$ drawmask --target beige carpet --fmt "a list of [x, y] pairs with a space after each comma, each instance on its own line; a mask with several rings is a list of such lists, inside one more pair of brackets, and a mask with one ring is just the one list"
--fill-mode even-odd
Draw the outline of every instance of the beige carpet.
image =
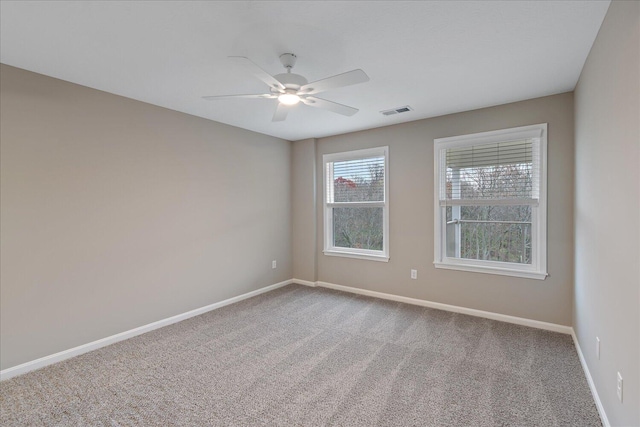
[[505, 323], [318, 288], [292, 285], [104, 348], [34, 372], [0, 383], [0, 426], [197, 426], [201, 425], [230, 426], [268, 425], [274, 426], [325, 425], [356, 426], [596, 426], [601, 424], [570, 336]]

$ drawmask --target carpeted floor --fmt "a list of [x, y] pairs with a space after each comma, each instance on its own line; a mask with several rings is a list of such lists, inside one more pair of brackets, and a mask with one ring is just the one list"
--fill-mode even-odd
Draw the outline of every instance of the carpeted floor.
[[0, 383], [0, 426], [58, 425], [63, 426], [243, 426], [258, 425], [281, 426], [318, 425], [362, 426], [597, 426], [601, 424], [570, 336], [495, 321], [323, 289], [291, 285]]

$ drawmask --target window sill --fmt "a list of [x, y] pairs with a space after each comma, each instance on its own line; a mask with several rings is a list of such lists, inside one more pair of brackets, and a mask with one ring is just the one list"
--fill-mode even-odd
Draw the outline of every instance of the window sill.
[[343, 257], [359, 259], [376, 261], [383, 262], [388, 262], [390, 257], [382, 255], [364, 254], [344, 251], [328, 250], [323, 250], [324, 255], [331, 256]]
[[434, 262], [434, 267], [441, 269], [457, 270], [461, 271], [474, 272], [488, 274], [502, 275], [532, 279], [543, 280], [549, 275], [545, 272], [527, 271], [513, 269], [492, 267], [488, 266], [481, 266], [461, 264], [455, 264], [438, 262]]

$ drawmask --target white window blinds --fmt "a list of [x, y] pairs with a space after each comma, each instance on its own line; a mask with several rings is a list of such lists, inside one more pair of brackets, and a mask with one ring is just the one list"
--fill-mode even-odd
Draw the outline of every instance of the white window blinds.
[[367, 158], [330, 162], [326, 163], [327, 195], [327, 203], [351, 203], [374, 202], [385, 202], [385, 160], [384, 156], [377, 156]]
[[537, 202], [540, 191], [540, 156], [538, 140], [534, 138], [521, 139], [523, 140], [476, 144], [440, 149], [439, 183], [440, 203], [449, 205], [462, 204], [487, 203], [493, 201], [517, 200], [528, 204]]

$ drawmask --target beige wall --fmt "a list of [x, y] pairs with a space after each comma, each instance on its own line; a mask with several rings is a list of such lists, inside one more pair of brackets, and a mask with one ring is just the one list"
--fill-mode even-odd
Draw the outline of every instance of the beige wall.
[[315, 228], [316, 218], [316, 195], [315, 191], [316, 167], [315, 161], [316, 151], [316, 139], [308, 139], [302, 141], [298, 141], [292, 145], [292, 162], [291, 167], [293, 180], [292, 181], [292, 241], [293, 275], [295, 279], [313, 282], [317, 281], [316, 250], [316, 232]]
[[[321, 139], [317, 140], [317, 248], [318, 280], [331, 283], [426, 300], [565, 325], [571, 325], [572, 316], [573, 208], [573, 93], [568, 93], [537, 99]], [[544, 281], [486, 274], [434, 269], [433, 166], [433, 140], [438, 138], [533, 124], [548, 123], [548, 267], [549, 277]], [[388, 263], [323, 255], [322, 204], [322, 154], [387, 145], [389, 146], [390, 219], [390, 259]], [[410, 280], [410, 269], [418, 269], [418, 280]]]
[[[575, 262], [575, 308], [574, 327], [583, 353], [611, 425], [628, 426], [640, 424], [640, 171], [640, 2], [615, 2], [610, 7], [583, 70], [575, 92], [576, 121]], [[616, 397], [616, 375], [619, 370], [624, 378], [624, 398], [621, 404]], [[601, 359], [596, 358], [596, 335], [601, 339]]]
[[[222, 300], [291, 278], [290, 142], [235, 128], [2, 65], [1, 70], [1, 229], [0, 360], [3, 369]], [[278, 269], [271, 270], [271, 260], [278, 260]]]

